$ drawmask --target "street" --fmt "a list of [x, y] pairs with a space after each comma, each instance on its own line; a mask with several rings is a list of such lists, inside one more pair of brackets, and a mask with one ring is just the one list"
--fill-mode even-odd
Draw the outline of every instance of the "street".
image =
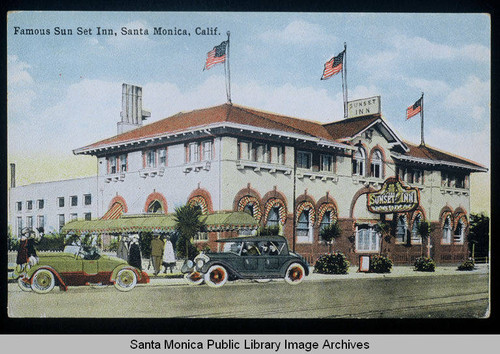
[[191, 286], [180, 284], [173, 285], [167, 280], [139, 286], [127, 293], [117, 291], [113, 286], [103, 287], [70, 287], [66, 293], [56, 288], [48, 294], [40, 295], [30, 292], [22, 292], [15, 283], [8, 284], [8, 313], [10, 317], [55, 317], [126, 318], [130, 317], [155, 318], [478, 318], [487, 316], [489, 303], [488, 274], [469, 274], [398, 278], [344, 279], [306, 280], [299, 285], [291, 286], [280, 280], [264, 283], [245, 281], [230, 282], [221, 288], [213, 289], [205, 285]]

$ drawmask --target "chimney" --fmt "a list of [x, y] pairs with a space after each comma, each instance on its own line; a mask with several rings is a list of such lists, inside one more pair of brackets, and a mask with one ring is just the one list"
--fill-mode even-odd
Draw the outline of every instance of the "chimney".
[[142, 109], [142, 89], [141, 87], [123, 83], [122, 86], [122, 110], [120, 114], [121, 118], [121, 121], [117, 123], [117, 133], [120, 134], [141, 127], [144, 120], [151, 116], [151, 113]]
[[11, 163], [10, 165], [11, 171], [11, 188], [15, 188], [16, 187], [16, 183], [15, 168], [16, 167], [15, 163]]

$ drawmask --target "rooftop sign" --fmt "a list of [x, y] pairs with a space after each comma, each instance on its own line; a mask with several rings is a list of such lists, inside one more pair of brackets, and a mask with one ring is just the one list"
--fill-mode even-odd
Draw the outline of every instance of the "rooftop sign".
[[347, 106], [347, 118], [351, 118], [368, 115], [376, 114], [380, 114], [381, 112], [380, 96], [373, 96], [375, 97], [361, 99], [352, 101], [348, 101]]
[[367, 193], [367, 207], [370, 212], [379, 214], [386, 213], [395, 213], [413, 211], [419, 206], [419, 189], [403, 186], [397, 178], [391, 177], [386, 180], [380, 190], [372, 193]]

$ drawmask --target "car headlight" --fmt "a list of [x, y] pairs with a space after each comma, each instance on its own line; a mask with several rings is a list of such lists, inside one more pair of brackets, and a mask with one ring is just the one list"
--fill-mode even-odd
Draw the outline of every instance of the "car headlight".
[[205, 263], [205, 260], [201, 258], [200, 258], [196, 260], [196, 267], [199, 269], [201, 269]]

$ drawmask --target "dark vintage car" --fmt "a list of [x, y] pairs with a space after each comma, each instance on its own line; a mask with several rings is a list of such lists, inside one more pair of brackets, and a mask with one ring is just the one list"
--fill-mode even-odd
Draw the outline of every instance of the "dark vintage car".
[[101, 255], [99, 249], [94, 247], [88, 248], [76, 245], [66, 246], [63, 252], [48, 253], [40, 253], [37, 264], [32, 266], [20, 275], [18, 283], [22, 290], [27, 291], [32, 290], [37, 293], [48, 293], [57, 285], [63, 290], [67, 290], [67, 286], [98, 285], [109, 285], [113, 284], [115, 288], [121, 291], [127, 291], [131, 290], [139, 283], [149, 283], [149, 277], [146, 273], [130, 265], [125, 261], [119, 258], [105, 255]]
[[200, 284], [204, 281], [209, 287], [222, 287], [228, 280], [247, 279], [253, 279], [259, 281], [265, 281], [278, 278], [283, 279], [290, 284], [298, 284], [310, 273], [307, 261], [300, 255], [290, 252], [285, 238], [281, 236], [247, 236], [243, 237], [216, 240], [224, 244], [223, 251], [215, 253], [211, 252], [198, 254], [193, 260], [186, 260], [183, 265], [182, 270], [188, 283], [192, 285]]

